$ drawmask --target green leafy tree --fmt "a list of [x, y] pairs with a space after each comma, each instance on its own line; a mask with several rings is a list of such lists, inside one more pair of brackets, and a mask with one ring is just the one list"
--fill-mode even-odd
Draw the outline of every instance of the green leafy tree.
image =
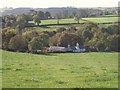
[[31, 31], [31, 30], [27, 31], [26, 30], [23, 34], [23, 37], [28, 41], [26, 42], [32, 41], [30, 40], [34, 37], [37, 37], [38, 36], [38, 32], [34, 30]]
[[49, 39], [48, 35], [42, 33], [41, 35], [40, 33], [40, 36], [32, 38], [32, 39], [29, 43], [29, 50], [32, 50], [30, 51], [35, 50], [41, 50], [45, 48], [45, 47], [49, 45]]
[[28, 24], [29, 19], [27, 15], [26, 14], [22, 14], [22, 15], [17, 16], [16, 22], [17, 24], [16, 28], [18, 32], [18, 34], [20, 34], [21, 35], [23, 30]]
[[3, 29], [2, 34], [2, 48], [7, 50], [8, 48], [8, 44], [11, 38], [15, 36], [16, 34], [16, 30], [9, 28], [7, 29]]
[[25, 37], [24, 39], [21, 35], [17, 35], [15, 36], [12, 38], [11, 38], [9, 43], [8, 46], [9, 49], [15, 51], [26, 51], [28, 47], [27, 44], [26, 39], [25, 41]]
[[93, 37], [93, 33], [89, 30], [84, 30], [82, 33], [82, 35], [85, 41], [87, 38], [89, 40]]
[[108, 49], [109, 47], [110, 51], [119, 51], [120, 50], [119, 45], [120, 39], [120, 35], [110, 35], [110, 37], [109, 35], [107, 39], [108, 39], [107, 45], [108, 43]]
[[56, 32], [57, 30], [57, 33], [60, 33], [66, 30], [66, 28], [62, 27], [58, 28], [57, 28]]
[[19, 25], [20, 29], [22, 29], [26, 27], [28, 23], [29, 20], [27, 15], [23, 14], [21, 15], [19, 15], [16, 20], [17, 21], [17, 25]]
[[56, 34], [50, 38], [50, 44], [49, 42], [50, 46], [57, 46], [59, 42], [58, 41], [61, 35], [61, 33], [58, 33]]
[[62, 46], [67, 47], [68, 43], [69, 44], [73, 46], [75, 46], [77, 42], [78, 43], [82, 46], [83, 44], [83, 39], [75, 34], [73, 33], [62, 33], [60, 37], [59, 38], [59, 45]]

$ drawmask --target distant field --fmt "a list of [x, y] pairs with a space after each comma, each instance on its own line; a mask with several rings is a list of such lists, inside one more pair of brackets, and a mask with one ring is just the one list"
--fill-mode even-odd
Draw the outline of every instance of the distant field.
[[[80, 23], [92, 22], [95, 23], [106, 23], [113, 22], [111, 23], [118, 22], [118, 17], [95, 17], [93, 18], [82, 18], [80, 21]], [[34, 30], [43, 31], [56, 31], [56, 29], [60, 27], [64, 27], [68, 28], [69, 26], [70, 25], [65, 26], [67, 25], [54, 25], [56, 26], [53, 25], [52, 26], [44, 27], [33, 27]], [[51, 19], [53, 20], [41, 20], [41, 25], [47, 25], [50, 24], [48, 25], [52, 24], [57, 24], [57, 20], [55, 19]], [[62, 19], [60, 20], [60, 24], [64, 24], [69, 23], [70, 24], [71, 23], [75, 23], [77, 22], [73, 19], [71, 18], [69, 19]], [[78, 28], [81, 26], [78, 24], [71, 24], [77, 28]], [[114, 24], [104, 24], [105, 28], [107, 26], [113, 25]], [[33, 21], [29, 21], [29, 23], [33, 23], [34, 25], [34, 22]]]
[[112, 15], [103, 15], [106, 17], [118, 17], [120, 15], [114, 14]]
[[118, 17], [96, 17], [94, 18], [83, 18], [83, 20], [85, 20], [96, 23], [105, 23], [114, 22], [118, 22]]
[[[95, 23], [111, 23], [118, 22], [118, 17], [115, 15], [105, 15], [107, 16], [100, 17], [96, 17], [86, 18], [82, 18], [80, 21], [80, 23], [92, 22]], [[41, 20], [41, 23], [39, 24], [44, 25], [57, 24], [57, 20], [55, 19], [52, 19], [48, 20]], [[70, 19], [60, 19], [59, 22], [61, 24], [65, 24], [78, 23], [72, 18], [68, 18]], [[33, 21], [29, 21], [29, 23], [33, 23], [34, 25], [34, 22]]]
[[[68, 24], [71, 23], [69, 24], [74, 23], [78, 23], [72, 18], [68, 18], [70, 19], [60, 19], [59, 22], [61, 24]], [[51, 19], [49, 20], [41, 20], [41, 25], [52, 24], [57, 24], [57, 20], [55, 19]], [[86, 21], [80, 20], [80, 23], [82, 23]], [[35, 23], [33, 21], [29, 21], [29, 23]]]
[[11, 52], [5, 51], [1, 51], [3, 52], [2, 56], [3, 62], [3, 68], [2, 66], [3, 74], [3, 83], [2, 81], [3, 88], [81, 88], [118, 88], [118, 53], [94, 53], [96, 52], [88, 53], [67, 53], [61, 54], [43, 55], [39, 55], [24, 53]]

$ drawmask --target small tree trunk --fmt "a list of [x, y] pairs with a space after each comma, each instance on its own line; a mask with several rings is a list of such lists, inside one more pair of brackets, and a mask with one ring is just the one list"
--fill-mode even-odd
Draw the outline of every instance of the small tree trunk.
[[37, 23], [37, 26], [39, 26], [39, 23]]
[[59, 18], [57, 21], [57, 24], [59, 24]]

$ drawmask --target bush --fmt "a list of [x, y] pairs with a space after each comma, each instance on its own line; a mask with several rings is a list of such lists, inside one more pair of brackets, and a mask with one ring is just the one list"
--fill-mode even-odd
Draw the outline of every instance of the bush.
[[14, 36], [14, 37], [10, 39], [10, 41], [8, 45], [9, 50], [18, 51], [26, 51], [27, 49], [27, 43], [25, 39], [25, 37], [24, 39], [21, 35], [18, 35]]

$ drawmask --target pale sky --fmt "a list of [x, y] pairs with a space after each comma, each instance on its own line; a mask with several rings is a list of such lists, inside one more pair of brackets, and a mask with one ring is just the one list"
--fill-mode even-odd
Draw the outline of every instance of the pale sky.
[[118, 3], [120, 0], [0, 0], [0, 8], [7, 7], [11, 7], [15, 8], [20, 7], [27, 7], [40, 8], [55, 7], [65, 7], [69, 6], [78, 7], [117, 7], [118, 5]]

